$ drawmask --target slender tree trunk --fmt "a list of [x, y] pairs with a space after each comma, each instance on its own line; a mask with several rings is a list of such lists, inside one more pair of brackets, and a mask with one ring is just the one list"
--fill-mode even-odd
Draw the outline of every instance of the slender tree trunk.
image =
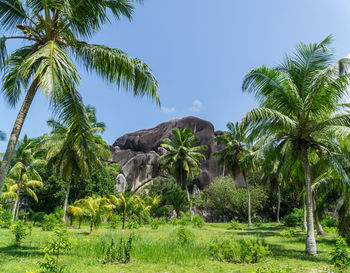
[[306, 201], [306, 195], [303, 200], [303, 230], [307, 230], [307, 216]]
[[190, 220], [192, 223], [192, 205], [189, 191], [186, 183], [185, 185], [186, 190], [187, 194], [187, 198], [189, 203], [189, 206]]
[[324, 235], [325, 233], [325, 231], [324, 231], [319, 219], [318, 213], [316, 211], [315, 213], [315, 218], [316, 226], [317, 234], [320, 235]]
[[80, 219], [79, 218], [79, 222], [78, 229], [82, 228], [81, 227], [81, 224], [82, 220]]
[[123, 218], [122, 225], [122, 229], [125, 229], [125, 225], [126, 217], [125, 213], [123, 213]]
[[316, 254], [317, 256], [317, 250], [315, 237], [314, 233], [313, 212], [312, 192], [311, 187], [311, 178], [310, 167], [308, 157], [307, 149], [304, 147], [302, 151], [303, 161], [305, 176], [306, 199], [307, 219], [307, 227], [306, 246], [305, 250], [307, 254], [315, 256]]
[[73, 216], [71, 216], [70, 219], [70, 225], [72, 228], [73, 224]]
[[18, 203], [18, 199], [20, 197], [17, 197], [17, 200], [16, 198], [12, 212], [12, 222], [16, 221], [15, 220], [15, 216], [17, 208]]
[[139, 225], [141, 228], [142, 224], [142, 217], [140, 213], [139, 218]]
[[251, 214], [251, 200], [249, 184], [246, 178], [246, 176], [244, 172], [243, 171], [243, 175], [244, 181], [247, 187], [248, 201], [248, 227], [252, 227]]
[[65, 220], [66, 216], [66, 212], [68, 204], [69, 192], [70, 194], [71, 181], [69, 181], [67, 187], [64, 203], [63, 210], [63, 217], [62, 219], [64, 223], [66, 219]]
[[0, 196], [1, 196], [4, 184], [10, 165], [11, 160], [22, 128], [23, 124], [38, 88], [38, 80], [34, 80], [31, 85], [27, 93], [23, 103], [15, 121], [9, 140], [6, 151], [3, 158], [0, 169]]
[[16, 192], [17, 196], [17, 198], [15, 202], [15, 205], [13, 209], [13, 216], [12, 220], [13, 222], [17, 220], [18, 212], [19, 209], [18, 209], [20, 205], [20, 190], [22, 186], [22, 173], [21, 171], [20, 178], [20, 179], [18, 183], [18, 187]]
[[94, 224], [91, 220], [90, 229], [90, 234], [93, 232]]
[[279, 184], [276, 186], [278, 187], [277, 190], [278, 199], [277, 212], [277, 222], [279, 225], [280, 221], [280, 213], [281, 197], [281, 193]]

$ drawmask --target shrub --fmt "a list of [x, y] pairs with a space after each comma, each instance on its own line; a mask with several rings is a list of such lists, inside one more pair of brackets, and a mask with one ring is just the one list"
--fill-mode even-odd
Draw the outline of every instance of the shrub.
[[178, 222], [179, 225], [181, 225], [185, 226], [189, 224], [190, 222], [190, 217], [189, 213], [185, 214], [184, 212], [180, 212], [180, 216], [181, 216]]
[[54, 231], [54, 236], [47, 242], [45, 244], [41, 250], [44, 254], [44, 261], [39, 261], [38, 263], [43, 272], [51, 273], [54, 272], [63, 272], [63, 266], [59, 264], [60, 256], [62, 253], [66, 252], [72, 248], [74, 244], [72, 240], [70, 239], [67, 230], [61, 225], [57, 225]]
[[139, 224], [138, 220], [136, 216], [132, 215], [128, 220], [128, 221], [125, 226], [128, 229], [138, 229], [140, 227]]
[[290, 214], [284, 217], [283, 220], [284, 224], [289, 227], [294, 227], [301, 226], [303, 222], [303, 210], [301, 209], [294, 208], [293, 212]]
[[338, 232], [338, 227], [330, 227], [324, 226], [323, 228], [326, 233], [335, 234], [339, 233]]
[[28, 234], [26, 231], [26, 228], [24, 224], [21, 220], [17, 220], [11, 227], [11, 230], [15, 237], [15, 243], [16, 245], [20, 245], [22, 241]]
[[321, 224], [324, 227], [338, 227], [338, 223], [339, 224], [337, 219], [332, 217], [331, 216], [326, 214], [327, 215], [324, 215], [322, 219]]
[[60, 222], [57, 218], [55, 214], [48, 214], [50, 215], [45, 215], [44, 218], [43, 223], [42, 230], [46, 231], [50, 231], [54, 230], [55, 226], [59, 224]]
[[227, 238], [223, 239], [217, 239], [211, 242], [209, 249], [211, 257], [216, 260], [229, 262], [234, 263], [257, 263], [263, 260], [271, 254], [267, 245], [263, 241], [255, 239], [245, 239], [235, 240]]
[[155, 218], [153, 218], [150, 223], [152, 229], [158, 229], [159, 227], [159, 220]]
[[167, 218], [164, 216], [163, 216], [159, 218], [159, 224], [167, 224]]
[[334, 266], [338, 272], [347, 272], [347, 270], [350, 266], [350, 251], [346, 242], [344, 238], [338, 238], [335, 247], [331, 253], [332, 259], [331, 257], [331, 262]]
[[117, 229], [117, 228], [121, 223], [122, 220], [120, 215], [116, 214], [113, 214], [111, 218], [109, 220], [110, 227], [113, 229]]
[[261, 227], [262, 226], [262, 222], [261, 218], [257, 217], [254, 217], [253, 220], [253, 225], [257, 227]]
[[231, 230], [236, 230], [240, 229], [240, 227], [238, 221], [237, 221], [233, 219], [230, 221], [230, 223], [228, 229]]
[[179, 219], [175, 217], [174, 217], [169, 220], [169, 224], [174, 225], [179, 225]]
[[32, 235], [33, 227], [34, 227], [33, 223], [29, 223], [27, 224], [28, 230], [28, 235], [31, 236]]
[[175, 231], [177, 242], [181, 245], [185, 245], [190, 243], [194, 241], [194, 234], [192, 230], [188, 228], [183, 226], [180, 226], [176, 228]]
[[122, 236], [116, 245], [113, 239], [112, 239], [110, 244], [109, 245], [104, 247], [104, 256], [102, 260], [102, 263], [127, 263], [130, 261], [131, 257], [132, 248], [133, 234], [130, 234], [129, 238], [125, 240]]
[[197, 214], [193, 216], [192, 221], [193, 226], [199, 228], [203, 227], [205, 223], [204, 219], [199, 215]]
[[289, 230], [285, 230], [280, 232], [280, 236], [284, 237], [289, 238], [293, 237], [295, 234], [295, 230], [292, 228], [287, 229]]
[[5, 228], [10, 228], [11, 224], [12, 216], [12, 214], [4, 209], [4, 208], [0, 206], [0, 227]]

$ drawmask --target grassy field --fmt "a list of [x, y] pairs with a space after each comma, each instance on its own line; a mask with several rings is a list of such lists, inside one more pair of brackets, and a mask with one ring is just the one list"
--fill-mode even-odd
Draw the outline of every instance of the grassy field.
[[[76, 244], [70, 252], [62, 257], [62, 262], [66, 265], [65, 272], [92, 272], [96, 273], [101, 272], [111, 273], [118, 272], [172, 272], [176, 273], [183, 272], [254, 272], [260, 264], [250, 265], [233, 264], [211, 260], [208, 249], [208, 245], [211, 240], [218, 237], [239, 237], [247, 236], [264, 239], [270, 247], [273, 255], [265, 261], [279, 267], [292, 268], [292, 272], [331, 272], [330, 259], [329, 254], [335, 243], [336, 235], [326, 235], [317, 238], [319, 256], [313, 257], [304, 255], [304, 244], [305, 234], [301, 232], [291, 238], [284, 238], [278, 234], [286, 228], [272, 223], [249, 229], [233, 231], [227, 229], [228, 224], [207, 224], [202, 228], [193, 228], [196, 237], [194, 243], [186, 246], [179, 246], [174, 239], [174, 226], [168, 225], [161, 225], [158, 230], [152, 230], [148, 225], [137, 230], [133, 230], [136, 234], [134, 242], [134, 248], [132, 253], [131, 262], [125, 265], [111, 264], [102, 264], [100, 260], [102, 253], [102, 242], [130, 233], [130, 230], [112, 230], [106, 225], [101, 227], [94, 233], [89, 235], [87, 226], [83, 226], [82, 229], [69, 228], [70, 236], [76, 239]], [[37, 261], [42, 259], [43, 255], [39, 250], [41, 245], [48, 239], [52, 232], [43, 231], [39, 228], [34, 228], [32, 236], [27, 237], [19, 248], [13, 245], [13, 235], [10, 230], [0, 228], [0, 273], [24, 273], [28, 271], [39, 271]]]

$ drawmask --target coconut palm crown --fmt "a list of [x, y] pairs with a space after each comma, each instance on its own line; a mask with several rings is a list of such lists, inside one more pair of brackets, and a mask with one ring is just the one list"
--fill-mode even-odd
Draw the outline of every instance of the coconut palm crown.
[[[260, 103], [260, 107], [254, 109], [245, 115], [242, 121], [243, 124], [248, 124], [253, 127], [251, 133], [253, 137], [262, 138], [263, 142], [269, 143], [274, 142], [277, 147], [288, 146], [290, 151], [301, 159], [303, 163], [306, 193], [307, 219], [306, 253], [316, 255], [316, 243], [314, 235], [313, 211], [309, 154], [312, 150], [332, 158], [332, 145], [330, 139], [331, 135], [346, 135], [350, 133], [350, 115], [340, 110], [348, 106], [339, 104], [346, 94], [350, 78], [349, 74], [345, 72], [350, 60], [345, 58], [334, 63], [334, 52], [328, 47], [333, 37], [329, 36], [320, 43], [308, 44], [300, 43], [293, 54], [287, 56], [279, 66], [272, 68], [265, 66], [252, 70], [245, 76], [242, 87], [245, 92], [254, 93]], [[333, 164], [337, 164], [334, 159]]]
[[[2, 77], [2, 87], [1, 91], [10, 106], [15, 106], [25, 94], [24, 101], [16, 119], [0, 169], [0, 196], [13, 153], [24, 122], [34, 97], [39, 89], [49, 98], [51, 109], [64, 120], [73, 120], [80, 126], [86, 126], [86, 118], [82, 113], [82, 99], [77, 90], [80, 80], [80, 76], [75, 66], [74, 62], [85, 68], [89, 72], [95, 72], [109, 83], [119, 87], [124, 87], [135, 96], [149, 96], [159, 103], [158, 84], [148, 65], [137, 59], [131, 58], [121, 50], [101, 45], [89, 44], [88, 39], [98, 32], [105, 23], [109, 22], [110, 16], [116, 19], [125, 17], [131, 20], [134, 9], [133, 0], [111, 0], [105, 1], [90, 0], [0, 0], [0, 33], [4, 34], [0, 39], [0, 73]], [[8, 40], [18, 40], [23, 46], [8, 54], [6, 47]]]

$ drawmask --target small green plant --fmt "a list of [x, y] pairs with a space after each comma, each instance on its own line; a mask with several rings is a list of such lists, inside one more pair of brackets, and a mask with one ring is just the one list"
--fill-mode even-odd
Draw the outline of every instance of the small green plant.
[[125, 227], [128, 229], [139, 229], [140, 226], [138, 220], [137, 216], [133, 215], [128, 219], [128, 222], [127, 222]]
[[122, 222], [121, 216], [117, 214], [113, 214], [111, 218], [110, 217], [109, 222], [111, 229], [117, 229], [119, 225], [120, 226], [121, 224], [121, 220]]
[[331, 257], [331, 262], [334, 266], [337, 271], [342, 273], [347, 272], [347, 270], [350, 266], [350, 251], [347, 244], [345, 239], [341, 237], [337, 239], [336, 245], [331, 253], [332, 259]]
[[217, 239], [211, 242], [209, 248], [210, 254], [212, 258], [216, 260], [229, 262], [234, 263], [257, 263], [267, 258], [271, 253], [268, 246], [264, 242], [260, 240], [254, 239], [243, 239], [237, 240], [227, 238], [223, 239]]
[[324, 226], [323, 228], [326, 233], [333, 234], [337, 234], [338, 232], [338, 227], [332, 227]]
[[159, 224], [163, 225], [167, 224], [167, 217], [163, 216], [159, 218]]
[[15, 244], [19, 246], [21, 243], [25, 238], [28, 234], [26, 230], [26, 228], [24, 224], [21, 220], [18, 220], [11, 226], [11, 230], [15, 237]]
[[284, 273], [291, 272], [293, 271], [289, 268], [282, 268], [269, 264], [266, 264], [259, 266], [255, 272], [256, 273]]
[[293, 212], [288, 215], [286, 215], [283, 219], [284, 224], [289, 227], [294, 227], [301, 226], [303, 221], [303, 210], [301, 209], [294, 208]]
[[11, 225], [12, 215], [11, 213], [7, 211], [0, 205], [0, 227], [5, 228], [10, 228]]
[[204, 226], [205, 222], [204, 219], [199, 215], [197, 214], [193, 216], [192, 221], [193, 226], [198, 228], [202, 228]]
[[179, 225], [179, 221], [181, 221], [177, 218], [174, 217], [169, 220], [169, 224], [174, 225]]
[[56, 225], [58, 225], [60, 222], [60, 220], [58, 220], [55, 214], [50, 214], [48, 215], [44, 215], [43, 226], [42, 225], [42, 230], [47, 231], [51, 231], [55, 229]]
[[185, 214], [184, 212], [180, 212], [180, 216], [181, 216], [179, 220], [178, 218], [178, 224], [184, 226], [188, 225], [190, 222], [190, 217], [189, 213]]
[[321, 223], [324, 229], [326, 227], [330, 228], [333, 227], [338, 227], [339, 223], [337, 219], [330, 216], [331, 215], [325, 214], [322, 219]]
[[180, 245], [185, 245], [193, 242], [194, 240], [194, 234], [192, 230], [184, 226], [180, 226], [175, 228], [175, 232], [177, 241]]
[[28, 235], [31, 236], [33, 231], [33, 227], [34, 227], [33, 223], [28, 223], [27, 225], [28, 231]]
[[229, 225], [228, 229], [231, 230], [239, 230], [240, 228], [239, 224], [236, 220], [232, 219], [229, 224]]
[[159, 220], [155, 218], [153, 218], [150, 223], [152, 229], [156, 229], [155, 230], [159, 228]]
[[257, 217], [254, 217], [253, 220], [253, 225], [257, 227], [261, 227], [263, 223], [261, 218]]
[[64, 266], [59, 264], [61, 254], [66, 252], [71, 249], [74, 245], [73, 241], [69, 237], [69, 235], [67, 231], [62, 225], [58, 225], [54, 230], [54, 236], [42, 247], [40, 251], [44, 253], [44, 261], [37, 262], [44, 273], [64, 273]]
[[286, 230], [280, 232], [280, 236], [283, 237], [290, 238], [295, 236], [295, 230], [292, 228], [290, 228]]
[[104, 256], [102, 260], [102, 263], [124, 263], [124, 264], [129, 262], [131, 258], [133, 235], [131, 233], [128, 239], [121, 237], [117, 244], [115, 243], [113, 239], [111, 240], [110, 244], [106, 246], [104, 243]]

